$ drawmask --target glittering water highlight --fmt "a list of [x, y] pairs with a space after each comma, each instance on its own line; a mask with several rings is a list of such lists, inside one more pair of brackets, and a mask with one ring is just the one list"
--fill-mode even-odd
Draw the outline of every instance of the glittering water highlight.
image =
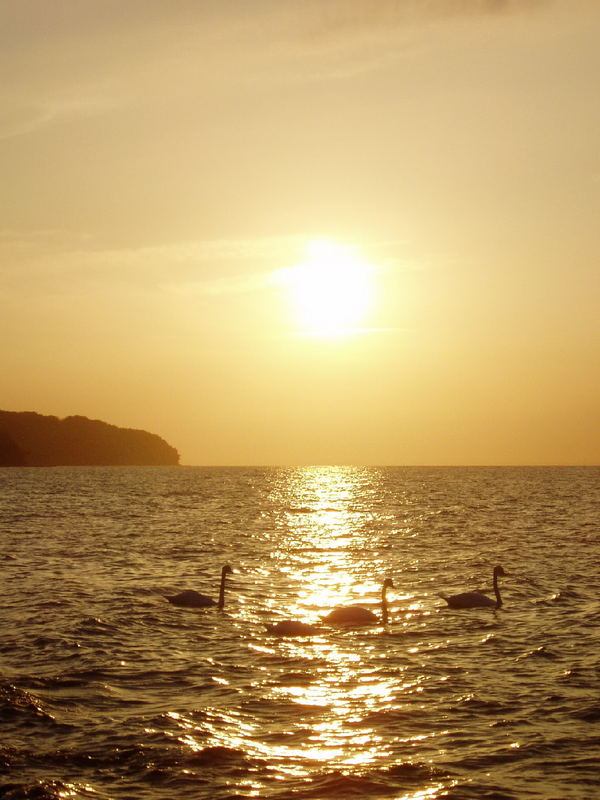
[[[2, 592], [0, 798], [229, 798], [501, 798], [588, 799], [595, 796], [600, 755], [600, 685], [599, 470], [595, 468], [320, 468], [295, 469], [105, 468], [0, 469]], [[357, 629], [321, 626], [321, 618], [335, 606], [356, 603], [378, 613], [382, 581], [393, 578], [388, 621]], [[491, 593], [491, 572], [500, 563], [511, 574], [501, 581], [502, 609], [449, 610], [437, 593], [479, 588]], [[236, 571], [227, 581], [225, 608], [188, 609], [171, 606], [164, 596], [190, 587], [217, 598], [221, 568], [226, 563]], [[301, 638], [269, 636], [265, 624], [291, 618], [319, 624], [318, 634]]]

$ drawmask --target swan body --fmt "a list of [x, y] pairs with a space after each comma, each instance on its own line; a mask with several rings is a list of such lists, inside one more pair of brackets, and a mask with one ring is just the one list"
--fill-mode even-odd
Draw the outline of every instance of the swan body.
[[351, 605], [353, 606], [337, 607], [323, 618], [326, 622], [333, 624], [346, 625], [363, 625], [376, 624], [379, 620], [376, 614], [369, 610], [357, 605]]
[[447, 603], [449, 607], [457, 609], [479, 607], [497, 607], [497, 602], [493, 599], [481, 592], [474, 591], [461, 593], [453, 596], [440, 595]]
[[276, 623], [264, 625], [266, 629], [270, 634], [277, 636], [308, 636], [321, 633], [322, 629], [316, 625], [296, 620], [283, 620]]
[[492, 607], [499, 608], [503, 605], [498, 585], [498, 578], [507, 575], [501, 566], [496, 566], [493, 571], [493, 587], [496, 600], [479, 591], [465, 592], [449, 596], [442, 593], [439, 594], [451, 608], [460, 609], [480, 607]]
[[166, 596], [167, 600], [174, 605], [190, 607], [207, 607], [217, 605], [217, 602], [212, 598], [206, 595], [204, 595], [194, 590], [185, 590], [175, 594], [177, 595]]
[[[376, 624], [380, 622], [379, 618], [376, 614], [369, 610], [357, 605], [337, 607], [321, 619], [330, 624], [338, 625], [359, 626]], [[382, 623], [387, 623], [388, 614], [387, 611], [387, 598], [386, 594], [388, 588], [394, 588], [391, 578], [386, 578], [382, 586], [381, 606], [382, 610], [381, 619]]]
[[223, 609], [224, 605], [225, 580], [227, 575], [233, 572], [232, 568], [226, 564], [222, 569], [218, 602], [211, 597], [200, 593], [194, 590], [185, 590], [174, 595], [164, 596], [171, 604], [184, 607], [195, 608], [214, 606], [218, 606], [219, 609]]

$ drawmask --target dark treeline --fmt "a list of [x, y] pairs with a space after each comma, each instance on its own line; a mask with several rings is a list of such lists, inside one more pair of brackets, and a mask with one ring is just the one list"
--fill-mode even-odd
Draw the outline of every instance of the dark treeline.
[[114, 465], [178, 465], [179, 453], [159, 436], [142, 430], [121, 428], [98, 420], [91, 420], [82, 416], [71, 416], [64, 419], [27, 412], [0, 411], [0, 466], [55, 466]]

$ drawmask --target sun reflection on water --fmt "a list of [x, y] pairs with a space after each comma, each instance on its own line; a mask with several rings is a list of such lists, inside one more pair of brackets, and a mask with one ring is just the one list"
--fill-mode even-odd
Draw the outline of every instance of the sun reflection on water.
[[313, 620], [337, 605], [360, 603], [368, 605], [377, 604], [383, 578], [384, 562], [381, 553], [373, 549], [371, 524], [372, 516], [366, 496], [366, 476], [361, 469], [321, 467], [299, 469], [288, 474], [288, 484], [278, 490], [286, 496], [284, 504], [280, 493], [277, 501], [286, 509], [284, 518], [279, 520], [280, 547], [272, 553], [290, 584], [298, 588], [287, 610], [292, 614], [306, 613]]
[[[269, 581], [269, 589], [260, 594], [262, 620], [258, 619], [252, 593], [240, 600], [237, 624], [243, 635], [244, 666], [252, 665], [252, 683], [238, 689], [235, 678], [220, 674], [211, 676], [215, 688], [234, 693], [226, 709], [215, 705], [204, 709], [202, 720], [177, 718], [179, 743], [195, 752], [208, 745], [251, 754], [269, 764], [279, 779], [286, 777], [304, 781], [316, 772], [335, 771], [347, 775], [359, 775], [393, 766], [399, 746], [416, 746], [423, 733], [394, 725], [394, 720], [405, 722], [422, 689], [420, 678], [406, 676], [399, 653], [410, 649], [400, 637], [423, 611], [420, 602], [407, 590], [390, 591], [389, 599], [393, 629], [383, 620], [361, 629], [338, 629], [322, 625], [318, 632], [302, 638], [268, 636], [260, 622], [290, 619], [318, 623], [333, 607], [358, 604], [380, 616], [383, 579], [390, 576], [390, 553], [383, 548], [370, 502], [372, 474], [358, 468], [316, 468], [287, 470], [273, 488], [272, 507], [278, 510], [268, 537], [274, 543], [268, 564], [260, 567], [260, 587]], [[403, 796], [422, 798], [437, 796], [435, 789]], [[422, 643], [414, 640], [410, 646], [415, 653]], [[401, 613], [393, 614], [396, 604], [402, 605]], [[254, 698], [247, 709], [245, 703], [248, 696]]]
[[[364, 638], [383, 630], [381, 624], [361, 633], [324, 631], [308, 639], [280, 639], [248, 642], [248, 647], [259, 656], [302, 666], [306, 680], [265, 677], [261, 687], [266, 703], [282, 709], [282, 719], [270, 722], [276, 741], [257, 736], [252, 743], [257, 752], [277, 762], [279, 770], [288, 775], [308, 776], [316, 763], [354, 772], [389, 759], [391, 745], [368, 719], [397, 706], [405, 685], [398, 675], [386, 675], [384, 663], [381, 669], [373, 665], [373, 659], [384, 662], [386, 654]], [[267, 612], [276, 617], [316, 622], [335, 606], [357, 604], [378, 611], [386, 563], [384, 555], [374, 545], [373, 514], [368, 501], [369, 488], [363, 470], [349, 468], [307, 468], [286, 472], [284, 485], [277, 485], [275, 506], [283, 510], [277, 521], [277, 547], [270, 554], [278, 569], [280, 588], [266, 599]], [[230, 730], [227, 746], [236, 747], [235, 737]], [[361, 637], [360, 648], [354, 636]], [[413, 601], [403, 592], [403, 599]]]

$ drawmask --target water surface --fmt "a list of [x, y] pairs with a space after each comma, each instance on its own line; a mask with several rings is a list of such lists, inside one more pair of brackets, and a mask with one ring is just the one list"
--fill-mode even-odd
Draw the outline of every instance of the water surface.
[[[227, 469], [187, 468], [14, 468], [0, 470], [0, 550], [3, 633], [0, 643], [0, 797], [133, 799], [360, 798], [588, 799], [596, 796], [600, 758], [600, 616], [598, 468], [383, 468]], [[395, 583], [388, 623], [357, 629], [328, 628], [308, 639], [269, 636], [264, 624], [288, 618], [316, 622], [336, 605], [358, 603], [377, 612], [382, 580], [390, 575]], [[503, 608], [451, 611], [437, 593], [479, 588], [490, 591], [493, 565], [502, 564], [511, 575], [502, 581]], [[236, 570], [227, 587], [225, 609], [188, 610], [171, 606], [163, 596], [189, 587], [217, 597], [220, 569], [227, 562]]]

